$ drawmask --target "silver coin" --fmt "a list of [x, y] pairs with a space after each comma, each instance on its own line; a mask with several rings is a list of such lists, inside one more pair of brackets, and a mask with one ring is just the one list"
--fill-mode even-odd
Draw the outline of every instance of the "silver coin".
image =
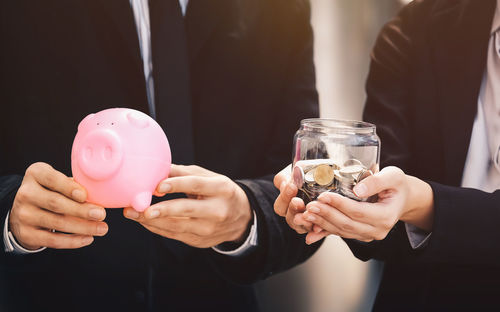
[[339, 171], [340, 175], [346, 178], [350, 178], [354, 179], [354, 176], [357, 175], [364, 170], [364, 167], [361, 165], [352, 165], [350, 166], [341, 168]]
[[370, 176], [374, 174], [373, 173], [371, 170], [364, 170], [360, 172], [356, 178], [355, 181], [357, 183], [361, 182], [361, 181]]
[[345, 161], [343, 165], [343, 167], [348, 167], [357, 165], [358, 166], [362, 166], [363, 168], [363, 166], [362, 162], [356, 159], [350, 159], [346, 161]]

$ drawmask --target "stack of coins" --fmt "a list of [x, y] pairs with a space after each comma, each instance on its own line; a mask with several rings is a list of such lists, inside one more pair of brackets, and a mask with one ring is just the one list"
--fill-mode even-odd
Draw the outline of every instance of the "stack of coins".
[[338, 193], [355, 200], [361, 201], [361, 199], [354, 194], [353, 189], [355, 185], [373, 173], [372, 171], [368, 169], [358, 160], [354, 159], [349, 159], [341, 167], [330, 160], [326, 160], [322, 163], [318, 163], [302, 167], [297, 164], [293, 170], [293, 181], [302, 192], [302, 199], [306, 202], [316, 200], [321, 193], [329, 191]]

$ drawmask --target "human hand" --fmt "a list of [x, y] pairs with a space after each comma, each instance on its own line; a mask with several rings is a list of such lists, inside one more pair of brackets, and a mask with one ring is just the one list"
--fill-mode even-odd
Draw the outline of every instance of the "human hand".
[[395, 167], [387, 167], [378, 173], [365, 179], [354, 187], [354, 192], [359, 198], [366, 198], [378, 194], [378, 201], [374, 203], [355, 201], [335, 193], [327, 192], [320, 195], [317, 201], [309, 203], [303, 217], [314, 224], [314, 229], [306, 238], [306, 242], [311, 244], [324, 237], [326, 233], [340, 236], [346, 238], [369, 242], [375, 240], [383, 240], [396, 223], [400, 220], [414, 225], [426, 231], [432, 231], [433, 213], [433, 195], [432, 190], [428, 184], [414, 177], [405, 175], [403, 171]]
[[57, 171], [45, 163], [34, 163], [27, 169], [21, 185], [15, 197], [9, 219], [9, 228], [18, 243], [24, 247], [33, 250], [43, 247], [47, 247], [59, 249], [72, 249], [84, 247], [92, 243], [95, 236], [104, 236], [108, 230], [107, 224], [101, 221], [105, 220], [106, 213], [104, 208], [89, 203], [85, 203], [87, 196], [86, 190], [72, 179]]
[[249, 202], [244, 191], [237, 184], [227, 177], [196, 166], [188, 166], [172, 165], [169, 178], [159, 184], [155, 195], [160, 196], [170, 193], [185, 193], [189, 198], [168, 200], [151, 206], [141, 214], [129, 207], [124, 209], [124, 216], [138, 222], [152, 232], [165, 237], [181, 241], [194, 247], [203, 248], [213, 247], [224, 242], [232, 241], [237, 242], [243, 241], [253, 217]]
[[288, 225], [298, 233], [303, 234], [311, 231], [313, 226], [311, 222], [306, 221], [303, 216], [305, 209], [305, 205], [302, 199], [297, 197], [298, 192], [298, 188], [291, 180], [290, 174], [291, 170], [291, 166], [286, 167], [274, 177], [274, 186], [279, 189], [280, 193], [274, 204], [275, 213], [285, 218]]

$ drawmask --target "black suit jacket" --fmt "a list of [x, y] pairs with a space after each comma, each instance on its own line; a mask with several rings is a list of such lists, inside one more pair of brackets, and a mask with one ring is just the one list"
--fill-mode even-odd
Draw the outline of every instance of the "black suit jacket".
[[478, 101], [480, 87], [486, 64], [488, 42], [496, 0], [424, 0], [415, 1], [403, 9], [398, 16], [383, 28], [373, 50], [369, 76], [366, 84], [367, 96], [364, 118], [376, 124], [382, 143], [382, 166], [397, 165], [407, 173], [429, 181], [434, 193], [435, 214], [433, 231], [428, 246], [420, 250], [412, 250], [402, 223], [397, 224], [385, 240], [368, 244], [348, 242], [355, 255], [362, 259], [375, 258], [385, 260], [385, 268], [374, 310], [389, 311], [408, 311], [499, 310], [500, 304], [497, 299], [500, 292], [500, 191], [489, 193], [460, 187]]
[[[174, 162], [184, 164], [192, 162], [237, 180], [247, 194], [258, 219], [259, 247], [243, 257], [227, 257], [155, 235], [123, 217], [121, 209], [108, 210], [109, 233], [88, 247], [77, 250], [47, 250], [38, 254], [18, 256], [0, 252], [0, 311], [251, 311], [257, 308], [252, 287], [238, 285], [269, 276], [306, 259], [317, 247], [306, 247], [302, 238], [289, 229], [281, 218], [275, 216], [272, 205], [277, 194], [272, 184], [272, 175], [290, 162], [292, 138], [300, 119], [317, 116], [318, 110], [312, 55], [312, 32], [309, 21], [309, 3], [305, 0], [190, 0], [186, 16], [187, 56], [176, 61], [154, 53], [154, 69], [161, 61], [171, 65], [187, 61], [188, 72], [165, 71], [160, 80], [155, 76], [156, 90], [166, 91], [167, 96], [157, 98], [157, 117], [170, 139]], [[11, 206], [25, 170], [32, 163], [42, 161], [70, 176], [70, 151], [78, 122], [89, 113], [112, 107], [130, 107], [147, 112], [147, 99], [138, 40], [129, 0], [59, 0], [41, 1], [0, 1], [0, 211], [2, 223]], [[192, 155], [182, 148], [186, 142], [193, 142]], [[176, 105], [190, 105], [181, 110], [190, 114], [178, 115]], [[158, 34], [152, 21], [152, 37]]]

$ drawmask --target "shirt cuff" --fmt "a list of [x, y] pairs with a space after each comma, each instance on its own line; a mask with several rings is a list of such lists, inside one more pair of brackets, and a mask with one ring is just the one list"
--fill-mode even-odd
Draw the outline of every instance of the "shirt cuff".
[[21, 246], [15, 239], [12, 233], [9, 231], [8, 226], [8, 222], [10, 214], [10, 211], [9, 211], [5, 220], [4, 225], [3, 233], [4, 247], [5, 252], [10, 253], [22, 255], [20, 254], [31, 254], [40, 252], [46, 249], [46, 247], [44, 247], [34, 250], [29, 250]]
[[249, 235], [248, 236], [244, 243], [237, 248], [238, 249], [230, 250], [224, 250], [220, 248], [222, 244], [212, 247], [212, 249], [221, 254], [232, 256], [238, 256], [242, 255], [253, 247], [257, 246], [257, 218], [255, 213], [253, 210], [253, 223], [250, 229]]
[[432, 234], [432, 232], [427, 232], [411, 224], [405, 223], [405, 227], [408, 238], [411, 246], [413, 250], [421, 249], [427, 246], [430, 238]]

